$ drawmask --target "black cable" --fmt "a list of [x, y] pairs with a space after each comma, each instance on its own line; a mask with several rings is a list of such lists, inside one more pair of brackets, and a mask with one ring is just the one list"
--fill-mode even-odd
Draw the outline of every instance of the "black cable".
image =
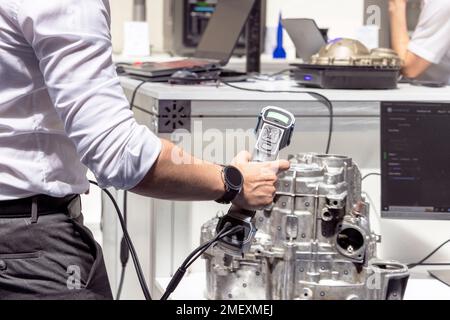
[[288, 68], [274, 73], [270, 73], [266, 74], [264, 73], [250, 74], [249, 79], [255, 79], [259, 80], [264, 81], [264, 78], [260, 78], [262, 77], [273, 78], [277, 76], [282, 75], [288, 72], [294, 71], [296, 69]]
[[[125, 237], [123, 236], [121, 240], [120, 247], [120, 252], [121, 268], [122, 266], [121, 273], [119, 283], [117, 289], [116, 300], [120, 300], [123, 287], [125, 279], [126, 268], [129, 260], [129, 251], [127, 243]], [[125, 228], [127, 228], [127, 215], [128, 217], [127, 208], [127, 191], [124, 191], [123, 198], [123, 216]]]
[[237, 86], [230, 83], [222, 79], [219, 79], [219, 82], [229, 87], [240, 90], [253, 92], [270, 93], [293, 93], [297, 94], [300, 93], [304, 94], [308, 94], [315, 98], [327, 107], [329, 111], [330, 124], [329, 125], [329, 132], [327, 144], [325, 154], [329, 154], [330, 152], [331, 144], [333, 135], [334, 127], [334, 111], [332, 102], [328, 98], [321, 94], [316, 92], [308, 91], [286, 90], [269, 90], [248, 88]]
[[418, 262], [416, 263], [409, 264], [408, 267], [410, 269], [414, 268], [421, 265], [424, 265], [425, 260], [426, 261], [439, 251], [439, 250], [447, 244], [450, 243], [450, 239], [449, 239], [440, 245], [428, 255], [424, 258]]
[[173, 277], [170, 282], [164, 294], [160, 300], [167, 300], [174, 291], [181, 281], [190, 266], [211, 246], [221, 239], [234, 233], [237, 233], [243, 227], [237, 226], [231, 229], [227, 229], [226, 227], [219, 232], [216, 237], [209, 241], [203, 244], [192, 252], [185, 260]]
[[[131, 255], [136, 271], [140, 285], [146, 300], [152, 300], [150, 292], [147, 286], [143, 272], [134, 246], [127, 230], [125, 224], [122, 213], [119, 207], [112, 194], [106, 189], [101, 189], [109, 198], [112, 202], [118, 215], [119, 220], [124, 236], [127, 246], [130, 251]], [[94, 181], [89, 180], [90, 183], [98, 187], [99, 187], [98, 183]]]
[[370, 174], [366, 174], [362, 179], [362, 181], [363, 181], [370, 177], [371, 176], [381, 176], [381, 174], [379, 173], [368, 173]]
[[[120, 277], [117, 291], [116, 296], [116, 300], [120, 300], [122, 291], [125, 278], [126, 265], [124, 266], [122, 265], [121, 273]], [[123, 237], [122, 239], [124, 239]]]
[[[125, 275], [127, 266], [129, 259], [129, 251], [126, 240], [124, 235], [121, 240], [120, 247], [121, 272], [116, 295], [116, 300], [120, 300], [123, 287], [125, 279]], [[144, 84], [148, 82], [147, 80], [143, 80], [137, 85], [132, 94], [132, 97], [130, 101], [130, 111], [135, 107], [135, 101], [137, 94], [139, 90]], [[127, 228], [127, 203], [128, 193], [125, 189], [123, 196], [123, 215], [125, 228]]]
[[189, 267], [207, 250], [213, 245], [217, 242], [223, 238], [238, 232], [241, 230], [242, 226], [236, 226], [231, 229], [229, 229], [226, 227], [219, 232], [213, 239], [201, 245], [196, 249], [186, 258], [181, 266], [180, 266], [168, 285], [165, 292], [160, 300], [167, 300], [177, 287], [183, 278]]
[[281, 75], [288, 72], [291, 73], [289, 72], [296, 70], [292, 68], [287, 68], [289, 69], [284, 69], [280, 71], [266, 75], [270, 77], [275, 77], [279, 75]]
[[131, 110], [136, 106], [134, 105], [137, 94], [140, 88], [145, 84], [151, 81], [147, 80], [142, 80], [141, 83], [136, 86], [133, 92], [132, 97], [130, 101], [130, 110]]

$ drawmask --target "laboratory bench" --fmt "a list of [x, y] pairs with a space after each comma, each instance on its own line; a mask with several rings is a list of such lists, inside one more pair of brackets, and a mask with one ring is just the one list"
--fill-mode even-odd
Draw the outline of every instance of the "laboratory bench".
[[[331, 114], [325, 104], [309, 94], [300, 92], [306, 90], [319, 93], [327, 97], [333, 104], [334, 129], [330, 153], [349, 156], [358, 164], [363, 174], [380, 171], [380, 102], [402, 101], [421, 102], [450, 102], [450, 87], [440, 88], [418, 87], [401, 83], [396, 90], [325, 90], [300, 88], [293, 80], [255, 80], [245, 83], [233, 83], [238, 87], [270, 91], [300, 91], [296, 93], [268, 93], [240, 90], [223, 85], [212, 84], [191, 86], [150, 83], [143, 84], [136, 93], [133, 109], [137, 121], [146, 126], [161, 138], [179, 142], [179, 129], [191, 139], [190, 153], [210, 161], [215, 161], [214, 155], [204, 153], [211, 138], [207, 132], [223, 133], [223, 143], [228, 151], [230, 140], [237, 139], [229, 129], [249, 130], [254, 129], [259, 114], [262, 108], [269, 105], [285, 108], [295, 114], [297, 122], [291, 146], [281, 153], [281, 157], [304, 152], [324, 153], [327, 142]], [[174, 273], [186, 256], [199, 245], [201, 225], [221, 212], [226, 212], [229, 207], [213, 203], [196, 202], [190, 203], [154, 200], [130, 194], [128, 200], [129, 230], [133, 237], [143, 265], [144, 272], [153, 292], [160, 292], [165, 280]], [[364, 194], [371, 205], [371, 222], [373, 230], [383, 236], [378, 248], [379, 258], [396, 260], [406, 263], [413, 263], [421, 259], [449, 237], [450, 221], [381, 219], [380, 214], [380, 178], [374, 176], [367, 179], [363, 185]], [[113, 289], [120, 275], [119, 252], [121, 234], [112, 209], [104, 199], [104, 237], [105, 257]], [[428, 279], [416, 281], [413, 276], [406, 297], [421, 298], [420, 288], [424, 288], [433, 293], [443, 292], [442, 298], [450, 294], [436, 283], [436, 290]], [[133, 268], [129, 268], [126, 276], [129, 280], [124, 288], [124, 298], [142, 298]], [[142, 82], [121, 76], [121, 84], [130, 101], [136, 87]], [[193, 266], [192, 274], [185, 279], [184, 284], [195, 283], [202, 280], [203, 263]], [[450, 261], [450, 251], [443, 249], [431, 262]], [[122, 192], [114, 191], [121, 206]], [[191, 290], [198, 291], [201, 286], [191, 285]], [[229, 162], [234, 152], [223, 161]], [[193, 297], [201, 297], [196, 293]]]

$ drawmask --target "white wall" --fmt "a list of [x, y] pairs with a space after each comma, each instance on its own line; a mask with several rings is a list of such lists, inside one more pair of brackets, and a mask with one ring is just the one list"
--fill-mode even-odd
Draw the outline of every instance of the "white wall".
[[[363, 0], [347, 0], [343, 1], [331, 0], [267, 0], [268, 4], [267, 21], [267, 26], [272, 27], [277, 26], [280, 10], [285, 18], [314, 18], [321, 28], [330, 28], [330, 35], [332, 38], [339, 37], [353, 37], [357, 28], [363, 24]], [[123, 23], [132, 19], [132, 0], [110, 0], [112, 15], [112, 30], [114, 49], [114, 53], [121, 53], [123, 46]], [[163, 2], [169, 0], [147, 0], [147, 19], [150, 26], [150, 41], [154, 52], [158, 52], [162, 51], [163, 45]]]
[[320, 28], [329, 28], [331, 38], [345, 36], [350, 37], [354, 36], [355, 30], [363, 24], [363, 0], [347, 0], [343, 1], [329, 0], [268, 0], [267, 26], [277, 26], [279, 14], [280, 10], [284, 18], [314, 18]]
[[[124, 22], [132, 20], [132, 16], [133, 0], [110, 0], [112, 19], [112, 26], [113, 48], [115, 53], [121, 53], [123, 48], [123, 36]], [[147, 19], [149, 23], [150, 33], [150, 41], [152, 48], [152, 50], [157, 52], [162, 50], [163, 46], [163, 6], [164, 0], [147, 0]]]

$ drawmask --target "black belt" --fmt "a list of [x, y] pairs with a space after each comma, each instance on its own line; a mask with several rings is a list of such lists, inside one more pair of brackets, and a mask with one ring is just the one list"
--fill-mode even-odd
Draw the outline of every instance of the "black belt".
[[70, 195], [62, 198], [58, 198], [45, 195], [38, 195], [32, 197], [14, 200], [0, 201], [0, 218], [21, 218], [32, 217], [34, 206], [34, 213], [40, 216], [45, 215], [55, 214], [68, 212], [68, 206], [72, 200], [80, 195]]

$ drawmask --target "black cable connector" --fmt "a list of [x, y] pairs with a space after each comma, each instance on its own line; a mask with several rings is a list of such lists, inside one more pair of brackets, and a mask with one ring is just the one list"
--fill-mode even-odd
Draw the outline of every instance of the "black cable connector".
[[[111, 201], [117, 213], [119, 220], [124, 236], [125, 241], [131, 254], [132, 259], [135, 267], [139, 282], [143, 293], [146, 300], [152, 300], [150, 292], [146, 283], [145, 277], [138, 257], [134, 246], [125, 224], [122, 213], [118, 205], [113, 196], [109, 191], [105, 189], [101, 189], [108, 197]], [[89, 184], [90, 183], [98, 187], [99, 187], [98, 183], [94, 181], [89, 180]]]
[[[121, 240], [120, 249], [121, 271], [119, 282], [117, 287], [116, 300], [120, 300], [124, 284], [126, 270], [129, 259], [129, 249], [124, 235]], [[142, 86], [148, 82], [147, 80], [143, 80], [136, 86], [132, 94], [130, 102], [130, 111], [135, 107], [135, 101], [139, 90]], [[125, 226], [127, 229], [127, 211], [128, 213], [127, 206], [128, 193], [125, 189], [123, 197], [123, 217]]]
[[166, 301], [175, 290], [178, 286], [190, 266], [205, 252], [213, 245], [223, 238], [241, 231], [242, 226], [236, 226], [230, 229], [231, 225], [226, 225], [213, 239], [200, 246], [196, 249], [188, 256], [180, 267], [175, 274], [168, 285], [166, 290], [161, 299]]

